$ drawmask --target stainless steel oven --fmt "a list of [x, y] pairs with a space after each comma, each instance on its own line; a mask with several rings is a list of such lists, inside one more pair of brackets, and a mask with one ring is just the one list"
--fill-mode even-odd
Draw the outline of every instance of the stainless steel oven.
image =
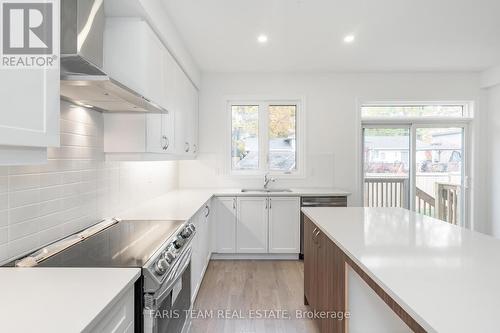
[[164, 282], [160, 285], [159, 289], [153, 292], [146, 292], [144, 295], [144, 333], [151, 333], [181, 332], [185, 324], [191, 305], [191, 274], [190, 270], [191, 246], [183, 248], [183, 252], [173, 266], [167, 273], [168, 275]]
[[133, 220], [121, 221], [115, 219], [104, 221], [41, 249], [26, 257], [12, 262], [14, 266], [45, 267], [134, 267], [141, 268], [142, 276], [135, 284], [135, 332], [181, 333], [186, 320], [187, 312], [191, 307], [190, 265], [192, 248], [191, 242], [196, 232], [195, 227], [192, 223], [173, 220], [164, 221], [144, 220]]

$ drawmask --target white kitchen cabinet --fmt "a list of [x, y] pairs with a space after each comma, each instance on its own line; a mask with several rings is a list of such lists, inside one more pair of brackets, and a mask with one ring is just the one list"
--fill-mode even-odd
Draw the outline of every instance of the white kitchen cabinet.
[[47, 147], [59, 145], [59, 127], [60, 107], [59, 68], [7, 69], [1, 68], [0, 73], [0, 99], [2, 103], [2, 110], [0, 114], [0, 145], [32, 147]]
[[102, 319], [90, 327], [87, 327], [83, 332], [95, 332], [110, 333], [119, 332], [130, 333], [134, 332], [134, 286], [132, 285], [119, 300], [114, 303], [105, 313], [101, 315]]
[[268, 197], [239, 197], [237, 201], [237, 214], [236, 241], [237, 253], [267, 253], [268, 249]]
[[[0, 100], [2, 104], [0, 114], [0, 165], [38, 164], [47, 162], [47, 147], [54, 147], [59, 146], [60, 96], [59, 43], [54, 43], [53, 51], [57, 58], [53, 67], [29, 67], [20, 68], [12, 67], [0, 67]], [[59, 17], [59, 2], [54, 2], [54, 20]], [[53, 36], [56, 40], [60, 39], [60, 31], [56, 29]]]
[[219, 198], [214, 198], [215, 222], [215, 252], [220, 253], [236, 253], [236, 223], [237, 201], [236, 197], [217, 197]]
[[[108, 160], [142, 160], [185, 159], [194, 158], [198, 149], [198, 91], [176, 61], [146, 22], [136, 18], [107, 18], [104, 39], [104, 70], [113, 78], [128, 86], [168, 111], [168, 114], [147, 116], [145, 127], [143, 119], [134, 124], [127, 120], [116, 120], [116, 125], [127, 122], [129, 126], [124, 128], [135, 130], [129, 134], [125, 130], [112, 132], [120, 135], [114, 135], [106, 132], [120, 128], [109, 123], [105, 124], [105, 145]], [[166, 153], [173, 154], [167, 158], [154, 155], [154, 153]], [[122, 143], [124, 134], [130, 136], [126, 141], [130, 145]], [[107, 118], [127, 117], [131, 118], [129, 114], [119, 114], [119, 116]], [[137, 153], [142, 153], [142, 155], [133, 155]]]
[[188, 98], [188, 87], [189, 81], [182, 71], [180, 67], [176, 67], [174, 71], [175, 80], [177, 84], [177, 91], [175, 99], [175, 108], [176, 112], [175, 125], [175, 131], [176, 151], [183, 155], [187, 155], [191, 149], [188, 136], [189, 105]]
[[107, 17], [104, 35], [104, 48], [103, 67], [104, 71], [114, 79], [131, 88], [153, 102], [165, 108], [164, 83], [164, 55], [166, 50], [161, 42], [147, 22], [137, 18], [111, 18]]
[[163, 64], [162, 63], [163, 73], [162, 77], [163, 79], [163, 93], [164, 107], [168, 110], [175, 110], [176, 108], [177, 96], [176, 96], [178, 88], [177, 83], [177, 79], [176, 72], [179, 66], [168, 50], [164, 50], [162, 54], [162, 58]]
[[196, 226], [196, 232], [192, 242], [191, 271], [191, 296], [193, 303], [195, 299], [202, 282], [207, 267], [210, 259], [211, 253], [210, 243], [211, 241], [210, 218], [210, 204], [208, 203], [201, 208], [190, 221]]
[[[107, 158], [120, 160], [121, 158], [130, 159], [130, 155], [124, 155], [122, 154], [145, 153], [155, 153], [158, 159], [164, 158], [171, 159], [168, 155], [174, 153], [175, 144], [174, 141], [174, 117], [172, 112], [161, 114], [140, 114], [108, 113], [104, 113], [104, 152], [107, 153]], [[137, 155], [137, 159], [141, 159], [141, 155]]]
[[146, 148], [147, 152], [162, 153], [174, 153], [175, 146], [174, 139], [174, 112], [167, 112], [169, 113], [157, 114], [149, 114], [146, 116], [147, 120], [146, 133], [147, 131], [146, 144]]
[[300, 199], [297, 197], [269, 197], [269, 221], [268, 225], [269, 229], [269, 253], [300, 253]]
[[188, 141], [190, 144], [190, 149], [189, 153], [192, 155], [196, 155], [199, 149], [198, 142], [198, 129], [199, 109], [198, 92], [195, 86], [189, 81], [188, 90], [188, 95], [187, 100], [189, 104], [188, 107], [188, 134], [187, 132]]
[[219, 197], [214, 199], [215, 205], [215, 210], [213, 221], [216, 230], [214, 234], [215, 244], [214, 252], [218, 253], [235, 254], [269, 253], [274, 254], [298, 254], [300, 250], [300, 197], [273, 197], [258, 196], [254, 197], [242, 196], [237, 198], [231, 197]]

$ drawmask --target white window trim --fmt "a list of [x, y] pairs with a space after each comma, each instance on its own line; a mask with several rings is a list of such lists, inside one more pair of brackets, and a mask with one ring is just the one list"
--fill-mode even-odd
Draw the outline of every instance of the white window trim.
[[[471, 182], [472, 172], [474, 166], [472, 163], [472, 139], [471, 130], [474, 112], [474, 101], [412, 101], [358, 101], [357, 105], [359, 122], [358, 123], [358, 153], [357, 160], [360, 182], [358, 187], [360, 190], [360, 205], [363, 206], [364, 186], [364, 164], [363, 153], [364, 149], [363, 134], [363, 128], [370, 127], [374, 128], [381, 127], [390, 127], [407, 126], [410, 130], [410, 140], [415, 141], [414, 130], [418, 127], [438, 127], [444, 125], [454, 127], [464, 127], [463, 147], [464, 151], [463, 170], [464, 183], [463, 212], [463, 218], [462, 225], [467, 228], [474, 229], [473, 220], [473, 206]], [[405, 106], [412, 105], [463, 105], [465, 115], [461, 117], [362, 117], [362, 107], [367, 106], [375, 106], [377, 105]], [[410, 165], [414, 162], [415, 156], [410, 156]], [[410, 198], [414, 196], [413, 187], [411, 185]], [[410, 209], [413, 210], [414, 203], [410, 200], [411, 205]], [[416, 179], [412, 179], [413, 185]]]
[[[232, 177], [243, 178], [259, 178], [266, 174], [278, 177], [281, 179], [290, 179], [305, 178], [306, 161], [305, 160], [305, 140], [306, 136], [305, 131], [305, 121], [306, 117], [305, 112], [305, 100], [303, 97], [287, 98], [281, 98], [266, 96], [253, 96], [245, 98], [241, 96], [226, 97], [226, 139], [225, 156], [226, 174]], [[297, 105], [296, 122], [296, 162], [297, 164], [296, 171], [289, 173], [267, 170], [268, 165], [267, 161], [268, 147], [268, 131], [261, 131], [262, 128], [268, 129], [267, 105]], [[231, 158], [232, 140], [232, 114], [231, 105], [259, 105], [259, 170], [233, 170]]]
[[[447, 121], [454, 122], [470, 122], [474, 117], [474, 101], [462, 101], [464, 100], [452, 101], [447, 100], [441, 101], [385, 101], [366, 101], [359, 104], [359, 114], [362, 121], [370, 123], [376, 122], [389, 121], [396, 123], [407, 122], [434, 122], [438, 121], [447, 122]], [[460, 117], [381, 117], [363, 117], [362, 112], [362, 107], [369, 106], [438, 106], [441, 105], [461, 105], [464, 109], [464, 116]]]

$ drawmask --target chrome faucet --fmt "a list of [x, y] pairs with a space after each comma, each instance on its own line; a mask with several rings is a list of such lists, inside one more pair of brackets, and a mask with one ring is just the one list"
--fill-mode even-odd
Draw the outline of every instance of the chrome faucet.
[[269, 175], [270, 174], [266, 173], [264, 179], [264, 189], [267, 189], [270, 182], [275, 182], [276, 180], [276, 178], [269, 177]]

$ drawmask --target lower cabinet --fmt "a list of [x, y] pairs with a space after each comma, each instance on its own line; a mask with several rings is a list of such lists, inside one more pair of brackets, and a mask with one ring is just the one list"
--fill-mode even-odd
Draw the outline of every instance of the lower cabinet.
[[121, 298], [104, 313], [101, 320], [85, 330], [84, 332], [99, 332], [106, 333], [108, 332], [130, 333], [134, 332], [134, 285], [132, 285]]
[[215, 222], [216, 226], [215, 241], [215, 253], [235, 253], [250, 254], [255, 253], [298, 254], [300, 250], [300, 199], [296, 197], [288, 197], [243, 196], [239, 197], [221, 197], [215, 198]]
[[269, 197], [269, 220], [268, 224], [269, 234], [269, 253], [300, 253], [300, 199], [297, 197]]
[[239, 197], [237, 200], [237, 215], [236, 238], [236, 253], [267, 253], [268, 249], [268, 197]]
[[218, 197], [214, 199], [215, 221], [215, 241], [214, 252], [221, 253], [236, 253], [236, 241], [237, 203], [236, 197]]
[[[304, 291], [305, 301], [313, 310], [328, 313], [336, 311], [344, 311], [345, 307], [345, 297], [344, 292], [344, 286], [345, 280], [337, 278], [343, 274], [340, 270], [343, 265], [343, 255], [340, 251], [327, 236], [322, 233], [308, 218], [305, 218], [304, 225]], [[331, 318], [317, 319], [318, 326], [321, 332], [345, 332], [345, 321]]]
[[210, 209], [211, 205], [210, 203], [206, 203], [201, 210], [199, 210], [195, 216], [190, 221], [196, 226], [196, 232], [192, 242], [191, 271], [191, 295], [192, 303], [196, 298], [197, 294], [202, 282], [204, 274], [209, 262], [211, 254], [211, 236], [212, 232], [211, 227], [211, 222]]

